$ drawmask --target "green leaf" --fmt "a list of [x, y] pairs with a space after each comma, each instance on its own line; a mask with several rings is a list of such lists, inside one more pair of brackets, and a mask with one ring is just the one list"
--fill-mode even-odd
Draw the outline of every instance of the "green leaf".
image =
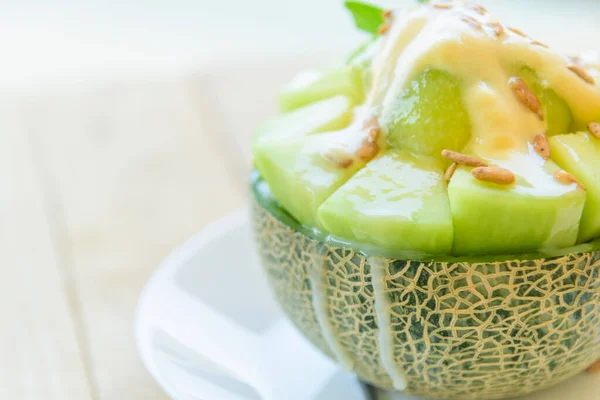
[[345, 7], [351, 12], [354, 18], [357, 28], [368, 33], [374, 34], [378, 34], [378, 29], [384, 22], [383, 12], [384, 10], [373, 5], [356, 1], [347, 1], [345, 3]]

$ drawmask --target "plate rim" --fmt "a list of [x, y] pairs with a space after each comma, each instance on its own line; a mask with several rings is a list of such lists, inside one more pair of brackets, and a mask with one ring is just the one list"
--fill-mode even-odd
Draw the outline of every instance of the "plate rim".
[[212, 241], [235, 230], [251, 224], [249, 207], [242, 207], [210, 223], [177, 246], [159, 263], [145, 283], [138, 297], [133, 320], [134, 338], [140, 359], [145, 368], [153, 379], [168, 397], [174, 400], [181, 399], [175, 391], [162, 376], [158, 369], [151, 352], [143, 338], [147, 330], [144, 321], [146, 301], [153, 293], [156, 283], [165, 279], [184, 265], [199, 251]]
[[150, 297], [157, 282], [161, 280], [178, 269], [192, 258], [194, 254], [215, 239], [220, 237], [249, 223], [249, 211], [245, 207], [229, 213], [205, 226], [202, 230], [194, 234], [177, 246], [159, 263], [145, 283], [136, 303], [133, 325], [135, 343], [138, 353], [145, 368], [153, 379], [170, 398], [177, 400], [176, 395], [159, 373], [143, 338], [146, 332], [145, 317], [146, 299]]

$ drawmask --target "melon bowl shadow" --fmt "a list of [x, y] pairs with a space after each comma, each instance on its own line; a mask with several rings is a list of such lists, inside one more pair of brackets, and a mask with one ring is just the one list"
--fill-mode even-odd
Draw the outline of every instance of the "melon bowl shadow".
[[420, 262], [370, 257], [356, 251], [321, 241], [294, 225], [284, 211], [272, 207], [254, 184], [252, 210], [255, 238], [263, 266], [275, 296], [283, 311], [313, 345], [370, 384], [387, 390], [403, 387], [405, 393], [436, 399], [498, 399], [519, 396], [551, 386], [580, 373], [600, 357], [600, 251], [591, 250], [542, 259], [484, 262], [449, 261], [443, 262]]

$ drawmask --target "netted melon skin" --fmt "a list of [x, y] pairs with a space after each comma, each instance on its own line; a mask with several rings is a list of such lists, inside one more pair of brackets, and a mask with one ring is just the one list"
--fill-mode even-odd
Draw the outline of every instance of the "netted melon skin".
[[[384, 389], [393, 390], [392, 380], [381, 359], [381, 338], [390, 342], [394, 369], [402, 372], [407, 382], [406, 393], [434, 399], [498, 399], [519, 396], [556, 384], [581, 372], [600, 357], [600, 252], [573, 254], [555, 259], [485, 263], [418, 262], [386, 259], [372, 259], [352, 250], [329, 246], [292, 229], [255, 201], [252, 206], [255, 236], [262, 262], [275, 295], [283, 310], [304, 335], [325, 354], [352, 368], [359, 378]], [[315, 290], [320, 290], [321, 305], [326, 310], [319, 319], [314, 310]], [[386, 313], [376, 311], [373, 279], [375, 274], [380, 304], [386, 304]], [[388, 334], [380, 335], [379, 324], [389, 327]]]

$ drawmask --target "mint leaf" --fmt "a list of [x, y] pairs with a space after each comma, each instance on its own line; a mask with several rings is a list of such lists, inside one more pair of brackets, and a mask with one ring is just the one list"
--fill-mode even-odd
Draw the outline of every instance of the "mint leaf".
[[357, 1], [347, 1], [345, 3], [345, 7], [350, 11], [354, 18], [357, 28], [368, 33], [374, 34], [378, 34], [378, 29], [384, 22], [383, 9], [370, 4], [364, 3]]

